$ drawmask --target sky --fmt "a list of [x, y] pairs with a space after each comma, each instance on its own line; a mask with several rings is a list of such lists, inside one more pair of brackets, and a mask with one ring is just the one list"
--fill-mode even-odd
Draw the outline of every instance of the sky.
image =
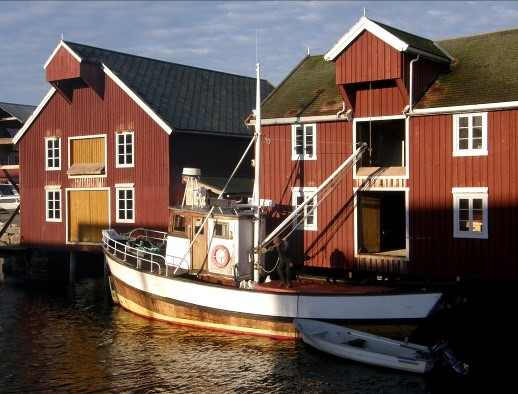
[[371, 19], [431, 40], [439, 40], [509, 29], [518, 28], [518, 1], [236, 1], [0, 1], [0, 102], [33, 105], [38, 105], [51, 87], [45, 80], [44, 65], [62, 39], [82, 44], [170, 62], [252, 77], [256, 76], [256, 63], [260, 63], [260, 76], [276, 86], [286, 77], [308, 53], [312, 55], [325, 54], [364, 14]]

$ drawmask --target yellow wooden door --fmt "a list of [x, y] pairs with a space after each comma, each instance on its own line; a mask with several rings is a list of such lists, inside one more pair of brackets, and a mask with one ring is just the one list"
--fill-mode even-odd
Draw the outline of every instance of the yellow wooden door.
[[74, 190], [68, 192], [68, 242], [83, 243], [97, 243], [101, 241], [101, 233], [102, 229], [108, 228], [109, 219], [108, 216], [108, 190]]
[[377, 198], [362, 196], [361, 205], [361, 216], [362, 230], [363, 246], [362, 250], [368, 253], [375, 253], [380, 252], [381, 235], [380, 232], [380, 200]]

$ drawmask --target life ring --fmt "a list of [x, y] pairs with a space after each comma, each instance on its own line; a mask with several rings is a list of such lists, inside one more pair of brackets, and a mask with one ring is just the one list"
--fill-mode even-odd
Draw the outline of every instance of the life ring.
[[223, 268], [228, 265], [228, 264], [230, 260], [230, 255], [228, 250], [225, 246], [221, 245], [218, 245], [213, 248], [211, 255], [211, 261], [213, 265], [219, 268]]

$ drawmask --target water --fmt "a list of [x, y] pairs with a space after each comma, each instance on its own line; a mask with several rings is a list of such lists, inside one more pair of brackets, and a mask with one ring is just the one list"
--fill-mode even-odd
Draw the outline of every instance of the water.
[[281, 341], [182, 328], [141, 318], [112, 305], [105, 277], [92, 277], [78, 278], [75, 285], [57, 289], [44, 285], [31, 285], [16, 278], [3, 276], [0, 272], [0, 393], [191, 393], [426, 393], [470, 390], [474, 382], [473, 378], [460, 377], [450, 370], [425, 376], [372, 367], [329, 356], [312, 349], [301, 342]]

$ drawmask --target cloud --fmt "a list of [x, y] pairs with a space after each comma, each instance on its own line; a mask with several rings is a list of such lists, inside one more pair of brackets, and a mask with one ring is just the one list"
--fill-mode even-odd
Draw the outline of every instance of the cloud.
[[63, 36], [65, 40], [177, 63], [255, 77], [255, 62], [261, 63], [261, 76], [276, 85], [283, 80], [307, 53], [324, 54], [366, 13], [369, 18], [430, 39], [441, 39], [518, 27], [518, 6], [516, 2], [500, 1], [443, 2], [437, 1], [166, 1], [3, 1], [0, 19], [0, 101], [28, 104], [38, 104], [50, 87], [45, 81], [43, 66]]

